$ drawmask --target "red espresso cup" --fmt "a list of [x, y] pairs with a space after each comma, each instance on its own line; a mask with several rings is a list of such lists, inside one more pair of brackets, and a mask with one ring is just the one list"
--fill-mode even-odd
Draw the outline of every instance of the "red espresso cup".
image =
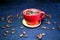
[[[44, 19], [45, 15], [45, 12], [42, 11], [37, 9], [31, 8], [32, 9], [27, 9], [22, 12], [24, 18], [27, 24], [32, 25], [34, 25], [40, 21]], [[37, 11], [34, 11], [38, 13], [34, 15], [29, 15], [26, 13], [30, 10], [32, 10], [32, 11], [36, 10]]]

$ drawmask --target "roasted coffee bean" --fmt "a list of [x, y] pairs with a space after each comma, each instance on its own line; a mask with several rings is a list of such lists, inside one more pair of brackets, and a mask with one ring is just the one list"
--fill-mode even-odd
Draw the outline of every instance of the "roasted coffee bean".
[[6, 19], [2, 17], [1, 20], [2, 20]]
[[13, 34], [16, 32], [12, 31], [12, 35]]
[[49, 16], [47, 17], [52, 18], [50, 14], [49, 15]]
[[18, 17], [19, 16], [17, 12], [16, 17]]
[[7, 28], [4, 26], [2, 26], [2, 29]]
[[8, 33], [10, 31], [6, 30], [5, 29], [5, 33]]
[[26, 32], [24, 31], [21, 33], [24, 35], [26, 35]]
[[54, 24], [56, 24], [55, 20], [53, 23]]
[[13, 31], [16, 29], [12, 28], [12, 32]]
[[20, 38], [24, 37], [23, 36], [23, 34], [20, 34]]
[[19, 28], [24, 29], [24, 27], [22, 26]]
[[43, 29], [48, 29], [44, 26], [40, 27]]
[[50, 29], [54, 30], [56, 28], [53, 27]]
[[45, 37], [45, 33], [41, 33], [43, 37], [44, 35]]
[[58, 26], [58, 30], [60, 30], [60, 26]]
[[50, 21], [47, 21], [46, 24], [51, 24]]
[[12, 23], [12, 21], [10, 20], [8, 20], [8, 23]]
[[6, 36], [8, 34], [5, 33], [2, 35]]
[[10, 26], [11, 25], [7, 24], [6, 27], [9, 28]]
[[43, 36], [41, 35], [43, 34], [39, 34], [38, 36], [37, 34], [37, 38], [40, 40], [41, 40]]
[[7, 18], [12, 18], [12, 15], [8, 15]]
[[44, 15], [49, 18], [49, 19], [53, 17], [49, 14]]

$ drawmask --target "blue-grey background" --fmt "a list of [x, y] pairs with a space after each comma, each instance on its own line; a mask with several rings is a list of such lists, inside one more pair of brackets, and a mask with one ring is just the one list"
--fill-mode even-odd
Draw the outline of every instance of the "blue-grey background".
[[[1, 28], [2, 26], [7, 24], [6, 21], [7, 20], [2, 21], [0, 20], [0, 40], [38, 40], [36, 37], [37, 34], [44, 32], [46, 35], [47, 36], [44, 36], [42, 40], [60, 40], [60, 30], [57, 30], [57, 28], [60, 24], [60, 19], [59, 19], [55, 16], [60, 16], [60, 1], [58, 0], [0, 0], [0, 18], [2, 17], [6, 18], [6, 15], [13, 15], [13, 16], [17, 14], [18, 12], [20, 16], [22, 16], [21, 12], [26, 9], [29, 8], [36, 8], [41, 10], [45, 12], [46, 13], [48, 13], [52, 15], [52, 19], [50, 20], [51, 24], [49, 25], [45, 24], [45, 20], [41, 22], [43, 23], [37, 28], [34, 29], [26, 28], [25, 25], [23, 30], [20, 29], [21, 26], [23, 26], [22, 22], [23, 18], [17, 19], [18, 18], [14, 19], [14, 20], [12, 24], [11, 23], [10, 28], [1, 29], [3, 28]], [[26, 31], [26, 32], [28, 36], [27, 38], [20, 38], [19, 35], [23, 32], [21, 31]], [[55, 27], [55, 30], [45, 30], [41, 29], [41, 27], [42, 25], [48, 27], [48, 28]], [[8, 36], [3, 36], [4, 30], [8, 30], [10, 32], [6, 35]], [[15, 33], [13, 34], [11, 34], [11, 28], [15, 28]], [[56, 21], [57, 23], [55, 26], [53, 23], [53, 21]]]

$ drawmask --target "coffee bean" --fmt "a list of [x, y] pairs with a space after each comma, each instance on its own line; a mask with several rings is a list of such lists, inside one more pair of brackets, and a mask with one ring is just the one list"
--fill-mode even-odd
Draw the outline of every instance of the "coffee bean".
[[24, 27], [22, 26], [19, 28], [24, 29]]
[[5, 29], [5, 33], [8, 33], [10, 31], [6, 30]]
[[2, 17], [1, 19], [3, 20], [6, 19]]
[[7, 18], [12, 18], [12, 15], [8, 15]]
[[51, 24], [50, 21], [47, 21], [46, 24]]
[[12, 35], [13, 34], [16, 32], [12, 31]]
[[12, 32], [13, 31], [16, 29], [12, 28]]
[[16, 17], [18, 17], [19, 16], [17, 12]]
[[26, 35], [26, 32], [24, 31], [21, 33], [24, 35]]
[[38, 34], [40, 35], [37, 35], [37, 38], [40, 40], [42, 39], [42, 34]]
[[46, 29], [46, 27], [44, 26], [40, 27], [43, 29]]
[[44, 35], [45, 37], [45, 33], [41, 33], [43, 37]]
[[60, 30], [60, 26], [58, 26], [58, 30]]
[[49, 18], [52, 18], [50, 14], [49, 13]]
[[53, 27], [50, 29], [54, 30], [56, 28]]
[[2, 29], [6, 28], [4, 27], [6, 26], [2, 26]]
[[10, 20], [8, 20], [8, 23], [12, 23], [12, 21]]
[[6, 27], [9, 28], [10, 26], [11, 25], [7, 24]]
[[53, 23], [54, 24], [56, 24], [55, 20]]
[[6, 36], [8, 34], [5, 33], [2, 35]]
[[23, 34], [20, 34], [20, 38], [24, 37], [23, 36]]
[[53, 17], [49, 14], [44, 15], [49, 18], [49, 19]]

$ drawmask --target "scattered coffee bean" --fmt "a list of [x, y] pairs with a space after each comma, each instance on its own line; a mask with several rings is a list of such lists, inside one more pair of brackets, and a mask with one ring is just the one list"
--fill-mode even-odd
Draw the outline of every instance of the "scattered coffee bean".
[[24, 31], [21, 33], [24, 35], [26, 35], [26, 32]]
[[53, 27], [50, 29], [54, 30], [56, 28]]
[[6, 26], [2, 26], [2, 29], [6, 28], [4, 27]]
[[8, 23], [12, 23], [12, 21], [10, 20], [8, 20]]
[[9, 28], [10, 26], [11, 25], [7, 24], [6, 27]]
[[12, 15], [8, 15], [10, 16], [7, 16], [7, 18], [12, 18]]
[[18, 17], [19, 16], [17, 12], [16, 17]]
[[45, 36], [45, 33], [42, 33], [42, 36]]
[[16, 29], [12, 28], [12, 32], [13, 31]]
[[60, 30], [60, 26], [58, 26], [58, 30]]
[[50, 21], [47, 21], [46, 24], [51, 24]]
[[8, 34], [5, 33], [2, 35], [6, 36]]
[[8, 33], [8, 30], [5, 30], [5, 33]]
[[23, 34], [20, 34], [20, 38], [24, 37], [23, 36]]
[[46, 17], [50, 18], [49, 19], [53, 17], [49, 14], [46, 14]]
[[42, 34], [38, 34], [40, 35], [37, 35], [37, 38], [40, 40], [42, 39]]
[[1, 19], [3, 20], [6, 19], [2, 17]]
[[12, 31], [12, 35], [13, 34], [16, 32]]
[[56, 24], [55, 20], [53, 23], [54, 24]]
[[22, 26], [19, 28], [24, 29], [24, 27]]
[[49, 18], [52, 18], [50, 14], [49, 13]]
[[46, 27], [44, 26], [40, 27], [43, 29], [46, 29]]

